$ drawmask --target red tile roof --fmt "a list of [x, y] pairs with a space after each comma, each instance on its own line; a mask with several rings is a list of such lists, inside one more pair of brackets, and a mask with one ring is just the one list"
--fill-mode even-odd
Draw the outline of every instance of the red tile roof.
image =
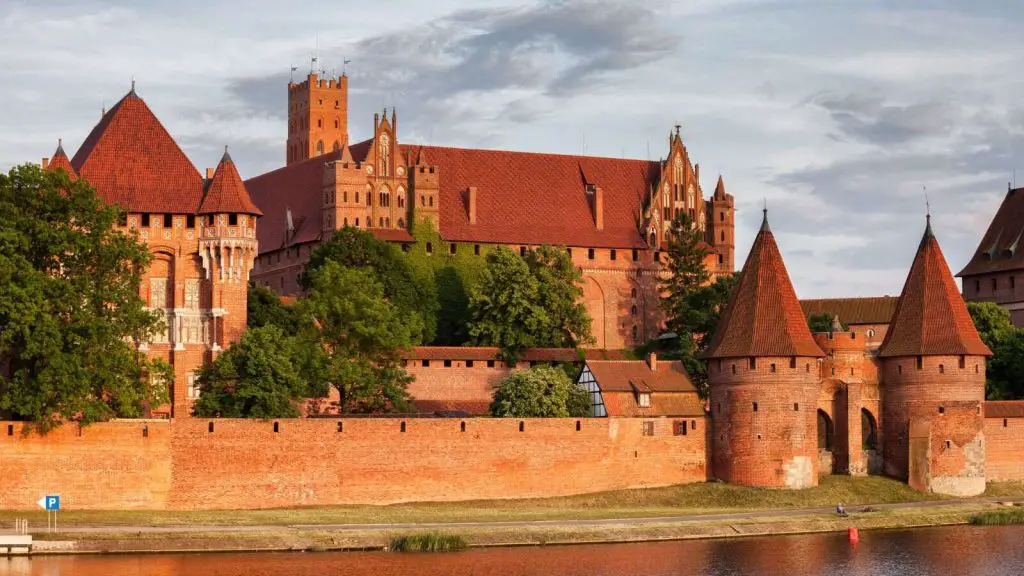
[[[493, 347], [451, 346], [420, 346], [405, 352], [401, 357], [412, 360], [493, 360], [497, 358], [498, 348]], [[577, 362], [581, 359], [576, 349], [568, 348], [536, 348], [524, 351], [520, 358], [525, 362]], [[627, 356], [623, 350], [585, 349], [583, 352], [585, 359], [608, 360], [624, 360]]]
[[133, 89], [110, 110], [88, 136], [70, 163], [78, 175], [89, 182], [103, 200], [134, 212], [173, 213], [195, 213], [200, 206], [203, 195], [203, 181], [199, 173], [142, 99], [138, 97]]
[[739, 277], [731, 299], [722, 316], [705, 357], [712, 358], [774, 356], [801, 356], [820, 357], [825, 355], [814, 341], [790, 280], [780, 252], [768, 224], [766, 213], [764, 220]]
[[991, 352], [981, 340], [970, 316], [930, 225], [930, 218], [909, 273], [891, 323], [880, 348], [880, 357], [936, 355], [978, 355], [991, 356]]
[[801, 300], [800, 304], [805, 315], [808, 316], [827, 313], [838, 316], [842, 323], [848, 325], [877, 324], [888, 324], [892, 318], [899, 297], [889, 296], [880, 297], [847, 298], [827, 299], [811, 299]]
[[68, 174], [69, 178], [73, 181], [77, 180], [77, 174], [71, 164], [62, 146], [62, 142], [58, 141], [58, 146], [47, 166], [46, 170], [54, 171], [62, 168]]
[[686, 393], [651, 393], [650, 407], [640, 407], [634, 394], [623, 392], [612, 392], [602, 394], [608, 417], [700, 417], [704, 417], [704, 405], [696, 392]]
[[590, 369], [602, 392], [630, 392], [636, 389], [654, 392], [692, 392], [696, 395], [696, 389], [681, 362], [663, 360], [659, 362], [657, 372], [652, 371], [646, 361], [618, 361], [588, 360], [586, 364]]
[[410, 243], [416, 241], [406, 229], [372, 228], [366, 231], [370, 232], [376, 239], [392, 242]]
[[987, 418], [1024, 418], [1024, 401], [986, 401], [984, 404], [984, 416]]
[[[660, 171], [659, 162], [635, 160], [489, 150], [401, 145], [402, 155], [439, 166], [440, 196], [439, 227], [442, 238], [450, 241], [538, 245], [545, 244], [624, 248], [643, 248], [647, 245], [639, 229], [644, 202]], [[296, 225], [294, 243], [316, 240], [320, 233], [320, 198], [324, 168], [329, 163], [340, 159], [343, 151], [337, 151], [284, 167], [245, 182], [254, 201], [266, 214], [257, 232], [262, 250], [273, 250], [284, 246], [285, 210], [291, 208], [294, 219], [303, 219], [304, 226]], [[588, 183], [601, 188], [604, 195], [604, 229], [597, 231], [586, 187]], [[471, 226], [463, 196], [470, 185], [477, 188], [477, 222]], [[350, 154], [359, 161], [367, 157], [370, 141], [364, 141], [350, 146]]]
[[1009, 190], [970, 261], [957, 275], [962, 277], [986, 273], [1020, 269], [1024, 268], [1024, 209], [1024, 188]]
[[198, 214], [233, 213], [240, 213], [258, 215], [263, 214], [252, 202], [233, 161], [225, 148], [224, 154], [208, 187]]

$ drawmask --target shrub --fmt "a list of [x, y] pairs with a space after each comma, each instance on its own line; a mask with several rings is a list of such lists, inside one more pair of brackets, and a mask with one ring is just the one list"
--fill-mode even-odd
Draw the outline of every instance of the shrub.
[[458, 535], [430, 532], [400, 537], [392, 541], [391, 550], [398, 552], [452, 552], [466, 549], [468, 545], [464, 538]]

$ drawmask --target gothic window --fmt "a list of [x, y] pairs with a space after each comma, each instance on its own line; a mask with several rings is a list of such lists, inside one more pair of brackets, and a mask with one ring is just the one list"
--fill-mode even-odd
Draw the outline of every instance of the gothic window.
[[404, 220], [400, 218], [397, 222], [398, 229], [399, 228], [405, 228]]
[[[355, 203], [360, 203], [360, 194], [357, 190], [355, 193]], [[347, 200], [347, 192], [346, 194], [346, 202]]]
[[324, 145], [322, 140], [318, 140], [317, 144], [316, 145], [316, 154], [321, 156], [324, 152]]
[[696, 208], [695, 195], [694, 187], [691, 183], [688, 188], [687, 206], [692, 210]]
[[390, 158], [390, 139], [387, 133], [383, 133], [380, 137], [380, 153], [381, 161], [380, 165], [381, 175], [385, 176], [389, 174]]
[[198, 376], [193, 372], [188, 374], [187, 379], [187, 392], [188, 398], [192, 399], [196, 399], [200, 396], [201, 390], [198, 381]]
[[384, 218], [382, 217], [380, 218], [379, 219], [379, 227], [383, 228], [385, 227]]
[[379, 195], [381, 197], [379, 198], [380, 206], [385, 207], [390, 207], [390, 191], [387, 187], [383, 187]]
[[371, 206], [372, 198], [372, 194], [373, 190], [371, 185], [367, 184], [366, 197], [366, 204], [367, 206]]
[[150, 278], [150, 297], [149, 302], [150, 308], [163, 308], [167, 307], [168, 289], [168, 278]]
[[434, 205], [434, 199], [432, 195], [428, 200], [428, 203], [430, 207], [433, 207]]
[[185, 303], [185, 307], [191, 309], [198, 309], [200, 304], [199, 288], [200, 284], [198, 279], [188, 279], [185, 284], [185, 292], [184, 297]]

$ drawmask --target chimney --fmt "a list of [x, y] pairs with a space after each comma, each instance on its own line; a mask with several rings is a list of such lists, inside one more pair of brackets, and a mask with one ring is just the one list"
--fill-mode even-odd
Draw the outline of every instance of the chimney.
[[657, 367], [658, 361], [656, 352], [650, 352], [648, 355], [648, 363], [650, 368], [652, 372], [657, 372]]
[[206, 169], [206, 177], [204, 177], [208, 180], [212, 180], [214, 175], [214, 168], [208, 167]]
[[603, 189], [600, 187], [595, 187], [594, 190], [593, 206], [594, 214], [595, 226], [597, 230], [603, 230], [604, 219], [603, 216]]
[[699, 163], [694, 164], [694, 175], [695, 179], [699, 182], [700, 176], [699, 167]]
[[42, 158], [41, 166], [43, 170], [47, 170], [49, 163], [49, 158], [45, 157]]
[[468, 215], [470, 225], [475, 225], [477, 220], [477, 188], [471, 185], [468, 189]]

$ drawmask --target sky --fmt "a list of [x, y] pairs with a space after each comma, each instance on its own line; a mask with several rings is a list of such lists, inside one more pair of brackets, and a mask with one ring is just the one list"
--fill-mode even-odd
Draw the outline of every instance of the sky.
[[741, 267], [767, 204], [770, 222], [800, 298], [898, 295], [924, 229], [927, 193], [935, 232], [954, 274], [969, 260], [1019, 166], [1024, 186], [1024, 57], [1024, 3], [1011, 0], [547, 0], [484, 0], [270, 1], [177, 0], [173, 2], [141, 0], [0, 0], [0, 170], [51, 155], [59, 137], [71, 156], [102, 114], [129, 90], [132, 83], [199, 169], [215, 165], [226, 143], [244, 178], [282, 166], [286, 134], [286, 86], [292, 65], [302, 78], [318, 45], [321, 66], [340, 72], [343, 59], [350, 59], [350, 138], [355, 142], [371, 136], [373, 112], [397, 106], [401, 142], [650, 159], [666, 156], [670, 129], [678, 122], [692, 160], [701, 165], [702, 186], [709, 196], [720, 173], [737, 202], [737, 268]]

